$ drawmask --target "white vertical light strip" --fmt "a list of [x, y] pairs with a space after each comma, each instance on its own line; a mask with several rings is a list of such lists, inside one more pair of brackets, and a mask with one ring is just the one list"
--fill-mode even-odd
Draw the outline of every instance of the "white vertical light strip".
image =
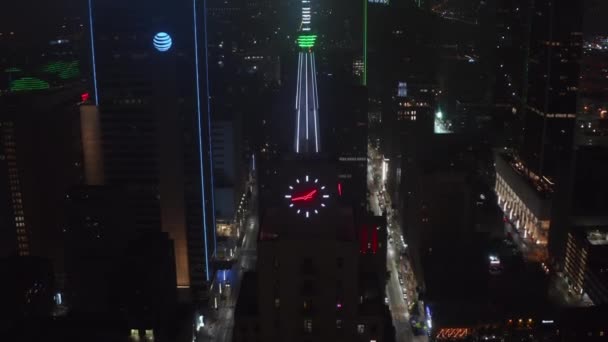
[[314, 89], [316, 102], [316, 108], [319, 109], [318, 92], [317, 86], [316, 69], [316, 59], [313, 51], [312, 55], [313, 65], [314, 84]]
[[297, 80], [296, 99], [295, 109], [297, 110], [299, 107], [300, 86], [301, 71], [300, 64], [301, 66], [302, 53], [300, 52], [298, 56], [298, 61]]
[[[299, 104], [299, 99], [296, 114], [296, 137], [295, 135], [296, 143], [295, 141], [296, 147], [296, 153], [299, 153], [300, 135], [300, 115], [301, 107]], [[301, 75], [302, 63], [302, 52], [299, 53], [298, 66], [298, 75]], [[299, 94], [301, 91], [301, 79], [299, 78], [297, 86], [297, 93]]]
[[304, 60], [305, 70], [304, 74], [305, 76], [305, 99], [304, 97], [305, 103], [306, 121], [306, 140], [310, 139], [309, 138], [309, 110], [308, 105], [309, 105], [308, 84], [308, 80], [309, 76], [308, 71], [308, 59], [305, 55], [305, 62]]
[[[298, 102], [298, 107], [296, 118], [296, 153], [300, 153], [300, 112], [302, 108], [299, 104], [300, 104], [301, 98]], [[298, 73], [302, 74], [301, 73], [302, 63], [301, 64], [302, 58], [302, 52], [300, 52], [299, 57], [300, 62], [298, 66]], [[298, 89], [301, 89], [302, 80], [301, 79], [298, 83]], [[301, 90], [298, 91], [301, 93]], [[302, 94], [299, 95], [302, 96]]]
[[207, 236], [207, 227], [205, 201], [204, 167], [203, 162], [204, 156], [202, 138], [201, 110], [200, 87], [199, 64], [198, 42], [197, 11], [196, 0], [193, 0], [193, 10], [194, 44], [196, 88], [197, 117], [198, 131], [199, 156], [201, 181], [202, 201], [203, 227], [203, 234], [205, 257], [205, 264], [206, 268], [205, 270], [206, 280], [210, 281], [209, 266], [208, 260], [209, 258]]
[[89, 13], [89, 24], [91, 51], [91, 55], [93, 78], [93, 83], [95, 98], [95, 105], [99, 105], [98, 89], [97, 85], [96, 62], [95, 50], [94, 35], [94, 28], [92, 4], [92, 0], [88, 0], [89, 9], [88, 7]]
[[315, 145], [315, 150], [317, 154], [319, 151], [318, 126], [318, 117], [317, 119], [318, 113], [317, 111], [318, 107], [318, 100], [316, 96], [316, 69], [315, 64], [314, 53], [310, 54], [312, 71], [313, 91], [313, 113], [314, 123]]
[[213, 235], [213, 243], [214, 249], [213, 251], [214, 257], [217, 250], [216, 223], [215, 210], [214, 185], [214, 171], [212, 151], [213, 151], [212, 143], [211, 124], [211, 103], [209, 75], [208, 58], [209, 55], [208, 50], [207, 21], [207, 7], [206, 0], [203, 0], [203, 20], [205, 61], [206, 90], [207, 106], [207, 119], [208, 123], [207, 128], [208, 147], [208, 152], [210, 167], [209, 174], [210, 172], [210, 191], [211, 213], [212, 218], [211, 222]]

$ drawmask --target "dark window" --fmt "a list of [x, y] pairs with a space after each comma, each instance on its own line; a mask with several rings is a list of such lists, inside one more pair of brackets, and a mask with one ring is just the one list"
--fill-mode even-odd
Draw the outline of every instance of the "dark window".
[[315, 294], [314, 292], [315, 289], [313, 281], [309, 279], [304, 279], [301, 286], [301, 295], [304, 296], [310, 296]]
[[301, 264], [301, 273], [307, 275], [311, 275], [315, 273], [315, 269], [314, 264], [312, 258], [304, 258]]

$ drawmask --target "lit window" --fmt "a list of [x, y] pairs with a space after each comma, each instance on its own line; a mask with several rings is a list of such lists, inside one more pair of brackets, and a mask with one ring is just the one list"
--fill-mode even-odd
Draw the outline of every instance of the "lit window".
[[139, 333], [138, 329], [131, 329], [130, 332], [130, 336], [131, 340], [135, 341], [139, 341]]
[[307, 333], [312, 333], [312, 321], [311, 319], [307, 319], [305, 320], [304, 321], [304, 331]]
[[363, 324], [358, 324], [357, 327], [357, 332], [360, 334], [364, 334], [365, 332], [365, 325]]
[[275, 308], [279, 308], [280, 306], [280, 300], [279, 298], [275, 298], [274, 302]]
[[337, 319], [336, 322], [336, 328], [338, 329], [342, 329], [342, 321], [341, 319]]

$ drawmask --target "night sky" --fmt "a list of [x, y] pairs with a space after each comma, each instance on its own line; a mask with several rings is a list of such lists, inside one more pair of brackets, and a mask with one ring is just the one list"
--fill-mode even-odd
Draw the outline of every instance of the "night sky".
[[[30, 34], [41, 30], [45, 31], [52, 27], [60, 22], [62, 16], [82, 16], [86, 15], [86, 10], [87, 0], [57, 0], [53, 1], [37, 0], [7, 0], [0, 12], [0, 31], [14, 30], [17, 31], [29, 31]], [[604, 0], [587, 0], [587, 10], [585, 26], [585, 30], [587, 34], [595, 34], [608, 33], [608, 23], [605, 19], [608, 15], [608, 1]], [[458, 0], [475, 2], [480, 0]]]

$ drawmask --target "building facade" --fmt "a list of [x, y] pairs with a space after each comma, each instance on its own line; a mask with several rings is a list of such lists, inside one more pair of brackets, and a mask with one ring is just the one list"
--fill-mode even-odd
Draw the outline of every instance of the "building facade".
[[213, 167], [211, 163], [211, 151], [206, 42], [206, 10], [202, 2], [190, 1], [145, 3], [140, 1], [128, 2], [90, 0], [89, 6], [94, 102], [99, 106], [102, 141], [105, 184], [128, 189], [136, 230], [166, 231], [175, 244], [175, 258], [178, 289], [191, 289], [195, 299], [205, 299], [205, 286], [213, 278], [212, 260], [215, 249], [215, 214], [213, 192]]
[[[543, 2], [526, 1], [504, 4], [502, 13], [507, 31], [514, 30], [508, 36], [513, 39], [510, 49], [517, 54], [519, 49], [524, 51], [522, 63], [501, 64], [507, 83], [519, 88], [512, 91], [516, 100], [512, 109], [515, 114], [521, 113], [522, 134], [520, 143], [515, 143], [513, 149], [496, 157], [496, 190], [499, 205], [505, 214], [505, 221], [514, 234], [516, 239], [536, 251], [529, 255], [538, 261], [549, 257], [548, 245], [552, 216], [562, 208], [554, 202], [554, 193], [567, 185], [562, 176], [568, 172], [573, 153], [574, 135], [574, 126], [577, 110], [577, 97], [582, 49], [582, 28], [583, 6], [581, 2], [556, 0]], [[523, 77], [511, 76], [510, 73], [517, 74], [518, 70], [523, 70]], [[499, 42], [499, 50], [504, 48]]]
[[568, 291], [575, 296], [591, 301], [595, 305], [602, 305], [608, 303], [608, 230], [604, 227], [591, 228], [573, 227], [568, 234], [564, 267], [564, 273], [567, 280], [568, 287]]

